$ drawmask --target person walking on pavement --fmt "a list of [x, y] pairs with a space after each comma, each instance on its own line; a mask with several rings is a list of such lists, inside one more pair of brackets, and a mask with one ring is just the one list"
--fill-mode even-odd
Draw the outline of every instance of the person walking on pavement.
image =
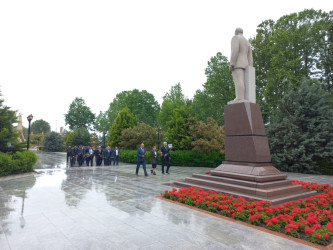
[[146, 151], [144, 147], [144, 143], [141, 143], [140, 149], [139, 147], [137, 150], [137, 161], [136, 174], [138, 177], [138, 172], [141, 164], [142, 164], [145, 176], [148, 176], [146, 169]]
[[120, 152], [118, 148], [119, 147], [115, 147], [114, 151], [113, 152], [114, 160], [113, 161], [113, 165], [116, 165], [114, 164], [118, 165], [119, 158]]
[[153, 146], [153, 147], [150, 153], [151, 159], [152, 168], [151, 170], [151, 174], [156, 175], [155, 168], [156, 170], [157, 162], [157, 157], [156, 146]]
[[164, 142], [164, 147], [163, 145], [161, 149], [162, 165], [162, 174], [164, 174], [164, 167], [167, 163], [167, 166], [166, 173], [169, 174], [170, 164], [170, 158], [171, 160], [170, 153], [170, 149], [167, 144], [167, 142]]

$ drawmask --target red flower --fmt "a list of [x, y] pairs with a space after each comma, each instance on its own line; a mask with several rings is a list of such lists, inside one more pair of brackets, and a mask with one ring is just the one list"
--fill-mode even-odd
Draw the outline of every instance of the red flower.
[[316, 239], [317, 238], [318, 238], [322, 237], [318, 234], [315, 234]]
[[329, 239], [329, 234], [328, 233], [324, 233], [324, 237], [327, 239]]

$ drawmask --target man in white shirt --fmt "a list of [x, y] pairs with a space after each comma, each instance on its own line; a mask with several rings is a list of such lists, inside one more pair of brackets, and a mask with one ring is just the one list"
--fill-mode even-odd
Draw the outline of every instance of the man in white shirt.
[[120, 152], [118, 148], [119, 147], [115, 147], [114, 151], [113, 152], [114, 160], [113, 161], [113, 165], [118, 165], [118, 163]]

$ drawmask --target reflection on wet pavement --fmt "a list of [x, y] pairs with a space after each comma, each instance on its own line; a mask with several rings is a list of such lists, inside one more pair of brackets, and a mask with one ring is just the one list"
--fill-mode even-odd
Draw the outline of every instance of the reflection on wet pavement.
[[[184, 179], [194, 173], [204, 173], [207, 168], [171, 167], [171, 175], [161, 175], [160, 171], [156, 176], [144, 177], [141, 169], [139, 176], [135, 176], [135, 166], [130, 164], [119, 164], [119, 166], [70, 168], [66, 167], [66, 155], [58, 153], [39, 153], [39, 159], [35, 167], [37, 174], [16, 179], [0, 181], [0, 249], [178, 249], [299, 249], [311, 249], [303, 245], [263, 232], [250, 228], [155, 198], [161, 192], [171, 187], [162, 184]], [[317, 176], [318, 180], [325, 181], [332, 184], [332, 177]], [[291, 178], [301, 179], [310, 177], [303, 175], [296, 175]]]

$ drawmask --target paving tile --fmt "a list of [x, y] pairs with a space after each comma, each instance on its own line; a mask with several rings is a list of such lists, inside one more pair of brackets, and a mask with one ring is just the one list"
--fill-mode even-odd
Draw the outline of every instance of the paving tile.
[[[163, 184], [183, 179], [195, 173], [205, 173], [207, 168], [171, 167], [171, 175], [161, 175], [159, 165], [157, 175], [146, 178], [141, 175], [135, 177], [135, 165], [120, 163], [118, 167], [78, 167], [70, 168], [66, 167], [65, 154], [40, 153], [38, 162], [35, 167], [39, 174], [24, 177], [11, 180], [0, 180], [0, 249], [94, 249], [230, 249], [312, 249], [304, 245], [242, 225], [211, 216], [210, 215], [155, 198], [162, 192], [171, 188]], [[296, 174], [288, 173], [291, 179], [295, 179], [333, 184], [333, 178], [329, 176]]]

